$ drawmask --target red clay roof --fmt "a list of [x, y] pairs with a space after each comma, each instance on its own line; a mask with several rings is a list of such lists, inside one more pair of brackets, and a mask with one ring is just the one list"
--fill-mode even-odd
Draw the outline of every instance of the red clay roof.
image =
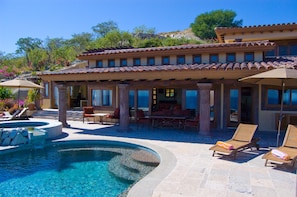
[[219, 41], [219, 42], [223, 43], [224, 41], [224, 37], [226, 34], [230, 34], [241, 33], [241, 34], [248, 33], [263, 32], [282, 31], [292, 31], [297, 29], [297, 24], [295, 23], [284, 23], [282, 24], [263, 25], [253, 26], [234, 27], [217, 27], [215, 28], [215, 32]]
[[217, 27], [216, 26], [215, 31], [230, 31], [245, 30], [249, 30], [253, 31], [258, 30], [256, 31], [261, 31], [282, 30], [286, 30], [295, 29], [297, 28], [297, 24], [295, 23], [284, 23], [280, 24], [264, 25], [262, 25], [247, 26], [239, 27]]
[[88, 56], [103, 55], [129, 53], [149, 52], [156, 51], [179, 50], [182, 49], [208, 49], [212, 50], [215, 48], [220, 48], [239, 47], [243, 47], [270, 46], [274, 46], [276, 45], [272, 42], [264, 41], [254, 41], [252, 42], [245, 42], [227, 43], [223, 43], [203, 44], [191, 44], [175, 46], [158, 47], [142, 48], [134, 48], [114, 49], [97, 49], [99, 50], [94, 49], [84, 53], [78, 56], [78, 58]]
[[232, 70], [246, 70], [246, 69], [250, 70], [254, 69], [258, 70], [263, 69], [273, 69], [285, 65], [289, 67], [293, 67], [297, 70], [297, 56], [290, 56], [286, 57], [277, 57], [269, 58], [264, 61], [258, 62], [245, 62], [241, 63], [237, 62], [233, 63], [218, 63], [196, 64], [172, 65], [166, 65], [144, 66], [134, 66], [120, 67], [98, 68], [71, 69], [59, 71], [47, 72], [42, 73], [41, 75], [54, 75], [75, 74], [98, 73], [106, 73], [129, 72], [146, 72], [171, 71], [175, 71], [180, 70], [178, 71], [189, 70], [221, 70], [225, 71]]

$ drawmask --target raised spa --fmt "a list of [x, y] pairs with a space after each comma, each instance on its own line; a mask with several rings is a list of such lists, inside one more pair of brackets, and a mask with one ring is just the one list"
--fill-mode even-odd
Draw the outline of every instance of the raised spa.
[[62, 123], [58, 121], [52, 120], [33, 120], [29, 119], [31, 120], [24, 120], [10, 121], [0, 122], [0, 128], [33, 128], [42, 129], [47, 131], [47, 139], [52, 139], [57, 137], [61, 135], [62, 133]]

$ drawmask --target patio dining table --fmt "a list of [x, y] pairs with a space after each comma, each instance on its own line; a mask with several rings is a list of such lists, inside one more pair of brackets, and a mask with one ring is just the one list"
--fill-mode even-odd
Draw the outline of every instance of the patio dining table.
[[107, 113], [96, 113], [92, 114], [92, 116], [97, 117], [99, 117], [99, 123], [103, 124], [103, 117], [107, 116]]
[[148, 117], [150, 118], [152, 123], [152, 127], [168, 127], [179, 128], [184, 128], [184, 123], [186, 119], [186, 117], [184, 116], [170, 116], [156, 115], [152, 115]]

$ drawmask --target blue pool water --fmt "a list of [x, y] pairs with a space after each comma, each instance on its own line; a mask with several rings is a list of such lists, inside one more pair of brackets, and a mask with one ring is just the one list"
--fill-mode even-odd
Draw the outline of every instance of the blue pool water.
[[[126, 181], [120, 180], [109, 172], [108, 168], [108, 164], [111, 159], [122, 153], [115, 151], [107, 151], [103, 149], [86, 146], [84, 148], [56, 146], [42, 149], [28, 150], [24, 150], [2, 155], [0, 155], [0, 197], [21, 196], [65, 196], [69, 197], [80, 196], [106, 196], [110, 197], [119, 195], [127, 189], [133, 183]], [[117, 148], [111, 148], [111, 150], [117, 150]]]
[[47, 122], [27, 121], [13, 121], [9, 122], [7, 121], [5, 122], [1, 122], [0, 125], [1, 128], [9, 128], [26, 127], [36, 127], [48, 125], [48, 123]]

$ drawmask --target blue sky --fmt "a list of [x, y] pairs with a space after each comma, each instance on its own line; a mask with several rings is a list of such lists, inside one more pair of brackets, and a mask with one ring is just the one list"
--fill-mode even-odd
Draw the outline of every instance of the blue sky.
[[149, 28], [155, 28], [157, 33], [162, 32], [181, 30], [188, 28], [198, 15], [218, 9], [231, 10], [237, 13], [236, 20], [243, 19], [243, 26], [258, 25], [262, 25], [297, 22], [297, 0], [0, 0], [0, 51], [6, 54], [10, 53], [14, 53], [17, 48], [15, 44], [19, 38], [31, 37], [43, 40], [47, 38], [60, 38], [69, 39], [74, 34], [85, 32], [93, 33], [91, 27], [103, 22], [111, 20], [118, 24], [120, 30], [132, 32], [134, 28], [143, 25]]

